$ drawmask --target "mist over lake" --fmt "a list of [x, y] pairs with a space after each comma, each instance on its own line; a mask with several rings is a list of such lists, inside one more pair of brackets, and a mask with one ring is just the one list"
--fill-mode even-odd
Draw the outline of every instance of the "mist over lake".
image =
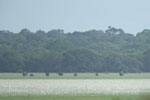
[[131, 94], [142, 93], [146, 93], [150, 92], [150, 80], [148, 79], [75, 79], [77, 80], [71, 79], [45, 79], [21, 80], [14, 79], [8, 80], [10, 79], [5, 80], [1, 79], [0, 82], [0, 94], [13, 95], [26, 95], [30, 94], [37, 95], [45, 95], [49, 94], [54, 95], [60, 95], [65, 94], [69, 95], [73, 94], [75, 95], [88, 94]]

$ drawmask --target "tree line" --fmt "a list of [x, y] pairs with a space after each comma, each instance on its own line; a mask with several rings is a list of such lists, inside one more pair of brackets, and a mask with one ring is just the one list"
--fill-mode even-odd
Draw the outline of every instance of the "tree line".
[[76, 31], [71, 33], [64, 33], [64, 31], [60, 29], [57, 29], [46, 32], [39, 30], [35, 32], [31, 32], [31, 31], [27, 29], [23, 29], [18, 33], [14, 33], [9, 31], [1, 30], [0, 33], [0, 72], [118, 72], [122, 71], [127, 73], [130, 72], [150, 72], [150, 66], [149, 68], [150, 63], [149, 59], [150, 59], [150, 29], [145, 29], [141, 32], [140, 32], [135, 35], [125, 32], [121, 29], [119, 29], [109, 26], [107, 30], [103, 31], [104, 30], [92, 30], [81, 32]]

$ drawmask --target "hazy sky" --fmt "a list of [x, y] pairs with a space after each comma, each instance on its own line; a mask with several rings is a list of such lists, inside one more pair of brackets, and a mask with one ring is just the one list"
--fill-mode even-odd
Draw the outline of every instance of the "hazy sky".
[[109, 25], [115, 27], [124, 29], [126, 32], [130, 33], [134, 33], [134, 34], [143, 30], [144, 29], [149, 28], [150, 30], [150, 0], [0, 0], [0, 30], [9, 30], [14, 32], [18, 32], [23, 28], [27, 28], [33, 32], [39, 29], [41, 29], [45, 31], [48, 31], [52, 29], [64, 29], [66, 33], [67, 32], [80, 31], [84, 31], [92, 29], [102, 30], [101, 29], [105, 30]]

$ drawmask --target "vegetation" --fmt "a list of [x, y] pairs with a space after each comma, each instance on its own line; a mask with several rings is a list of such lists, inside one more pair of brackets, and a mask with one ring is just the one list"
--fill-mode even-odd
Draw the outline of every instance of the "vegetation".
[[[0, 79], [150, 79], [150, 73], [132, 73], [124, 74], [123, 76], [119, 76], [119, 73], [95, 73], [97, 74], [93, 73], [65, 73], [63, 74], [65, 75], [61, 76], [58, 74], [54, 73], [50, 73], [50, 76], [47, 76], [43, 73], [34, 73], [33, 72], [34, 76], [30, 77], [30, 74], [26, 76], [22, 76], [21, 73], [1, 73], [0, 75]], [[74, 75], [77, 74], [77, 76]]]
[[132, 72], [150, 72], [150, 66], [149, 68], [150, 62], [149, 63], [150, 55], [150, 30], [146, 29], [139, 33], [134, 36], [133, 34], [126, 33], [121, 29], [117, 29], [113, 27], [108, 27], [107, 31], [99, 30], [93, 30], [82, 32], [64, 33], [64, 31], [59, 29], [57, 30], [52, 30], [48, 32], [43, 32], [45, 31], [40, 30], [34, 33], [29, 31], [28, 29], [22, 29], [19, 33], [15, 33], [7, 31], [0, 31], [0, 72], [74, 72], [72, 73], [79, 72], [92, 72], [96, 73], [101, 72], [117, 72], [117, 73], [121, 72], [125, 73]]
[[53, 95], [49, 95], [39, 96], [41, 95], [35, 96], [30, 95], [26, 96], [4, 96], [6, 95], [0, 96], [0, 100], [11, 100], [9, 99], [14, 100], [150, 100], [150, 98], [149, 94], [136, 94], [132, 95], [131, 93], [131, 95], [125, 94], [121, 95], [123, 94], [118, 95], [120, 94], [116, 95], [105, 95], [102, 94], [98, 95], [81, 95], [77, 96], [67, 95], [60, 96], [56, 95], [57, 96]]

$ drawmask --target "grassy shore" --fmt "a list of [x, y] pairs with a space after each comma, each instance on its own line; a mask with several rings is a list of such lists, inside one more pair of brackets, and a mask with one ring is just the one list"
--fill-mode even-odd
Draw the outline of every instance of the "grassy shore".
[[10, 96], [0, 95], [0, 100], [150, 100], [150, 95], [148, 94], [134, 94], [130, 95], [128, 94], [124, 95], [126, 94], [110, 95], [105, 95], [99, 94], [101, 95], [81, 95], [77, 96], [71, 95], [62, 95], [64, 96], [53, 95], [33, 96], [34, 95], [22, 96]]
[[22, 73], [0, 73], [0, 79], [150, 79], [150, 73], [128, 73], [123, 75], [125, 76], [119, 76], [119, 74], [117, 73], [99, 73], [98, 77], [97, 75], [96, 77], [95, 73], [78, 73], [78, 75], [77, 76], [73, 76], [73, 73], [64, 73], [64, 75], [62, 76], [57, 75], [59, 74], [54, 73], [50, 73], [50, 76], [45, 76], [45, 74], [43, 73], [32, 73], [35, 75], [31, 77], [29, 75], [27, 76], [22, 76]]

